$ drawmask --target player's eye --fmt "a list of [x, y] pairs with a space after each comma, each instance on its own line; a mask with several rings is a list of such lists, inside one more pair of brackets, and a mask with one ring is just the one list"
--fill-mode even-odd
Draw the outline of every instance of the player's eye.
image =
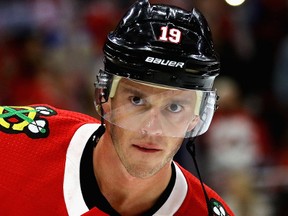
[[132, 96], [131, 98], [130, 96], [131, 103], [137, 106], [143, 105], [145, 102], [145, 100], [138, 96]]
[[167, 106], [167, 108], [170, 112], [177, 113], [181, 111], [182, 111], [183, 107], [180, 105], [175, 103], [171, 103], [171, 104]]

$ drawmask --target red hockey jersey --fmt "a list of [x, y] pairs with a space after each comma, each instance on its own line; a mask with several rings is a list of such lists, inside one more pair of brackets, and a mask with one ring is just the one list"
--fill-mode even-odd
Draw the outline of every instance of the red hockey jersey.
[[[99, 126], [99, 122], [94, 118], [75, 112], [57, 109], [47, 105], [35, 105], [19, 107], [0, 106], [0, 156], [1, 160], [0, 167], [0, 215], [62, 215], [69, 215], [73, 216], [86, 215], [108, 215], [97, 208], [88, 209], [81, 192], [80, 177], [80, 160], [86, 144], [91, 135]], [[176, 179], [174, 187], [171, 193], [166, 201], [154, 215], [164, 216], [177, 215], [182, 216], [192, 215], [199, 216], [208, 214], [206, 201], [199, 180], [187, 171], [182, 168], [179, 164], [174, 163], [176, 168]], [[234, 215], [229, 208], [221, 198], [210, 188], [206, 187], [212, 209], [214, 215], [229, 216]]]

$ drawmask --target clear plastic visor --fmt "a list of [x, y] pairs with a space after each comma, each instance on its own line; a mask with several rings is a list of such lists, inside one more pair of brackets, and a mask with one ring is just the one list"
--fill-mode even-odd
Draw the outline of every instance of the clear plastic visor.
[[[96, 92], [95, 99], [96, 109], [99, 115], [112, 124], [127, 130], [149, 135], [171, 137], [179, 137], [184, 138], [197, 136], [206, 132], [210, 124], [215, 109], [216, 97], [215, 91], [205, 91], [181, 89], [174, 88], [141, 82], [118, 76], [112, 75], [110, 85], [104, 86], [96, 84]], [[103, 100], [104, 92], [109, 93], [107, 99]]]

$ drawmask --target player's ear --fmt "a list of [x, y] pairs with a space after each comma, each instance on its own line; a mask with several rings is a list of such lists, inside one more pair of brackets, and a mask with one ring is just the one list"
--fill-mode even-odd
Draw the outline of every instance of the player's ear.
[[199, 116], [195, 116], [191, 121], [188, 126], [188, 130], [186, 131], [192, 131], [195, 127], [199, 121], [200, 120]]

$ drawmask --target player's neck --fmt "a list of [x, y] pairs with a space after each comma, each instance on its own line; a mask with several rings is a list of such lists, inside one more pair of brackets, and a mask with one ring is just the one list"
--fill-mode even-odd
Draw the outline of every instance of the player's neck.
[[[169, 163], [157, 173], [151, 177], [143, 179], [131, 176], [126, 170], [120, 161], [115, 151], [111, 151], [112, 143], [108, 137], [103, 137], [106, 143], [102, 143], [103, 139], [99, 141], [93, 155], [94, 172], [100, 189], [102, 193], [114, 209], [122, 215], [136, 215], [151, 208], [167, 186], [171, 177], [171, 164]], [[107, 134], [102, 135], [107, 136]]]

